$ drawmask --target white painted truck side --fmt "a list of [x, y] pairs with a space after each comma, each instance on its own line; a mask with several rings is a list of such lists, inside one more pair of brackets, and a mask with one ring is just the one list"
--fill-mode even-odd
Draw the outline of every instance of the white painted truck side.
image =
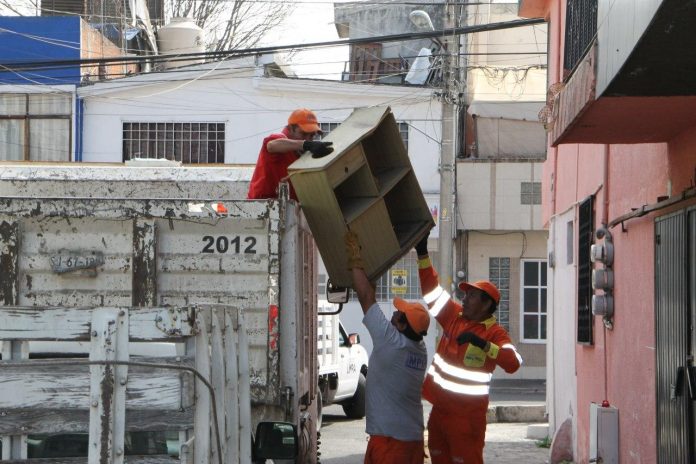
[[319, 309], [318, 336], [319, 384], [323, 405], [342, 404], [345, 412], [351, 418], [361, 418], [365, 415], [364, 400], [365, 379], [368, 369], [368, 356], [364, 347], [360, 344], [356, 334], [348, 335], [343, 328], [338, 315], [321, 315], [322, 312], [331, 312], [335, 310], [334, 306], [323, 299], [318, 302]]
[[[299, 434], [299, 463], [315, 463], [317, 448], [316, 253], [312, 237], [297, 203], [283, 200], [245, 200], [251, 170], [231, 167], [195, 168], [60, 166], [34, 165], [0, 165], [0, 340], [3, 358], [0, 374], [0, 408], [6, 415], [0, 423], [3, 459], [26, 459], [29, 435], [90, 432], [89, 462], [123, 462], [123, 434], [130, 431], [165, 430], [179, 432], [180, 457], [128, 457], [128, 462], [250, 462], [251, 433], [260, 421], [284, 421], [295, 425]], [[88, 360], [29, 359], [32, 347], [43, 341], [42, 356], [84, 350]], [[181, 370], [153, 368], [151, 364], [179, 365]], [[213, 402], [204, 380], [215, 386], [216, 398]], [[128, 365], [146, 359], [150, 364]], [[106, 361], [117, 364], [85, 364]]]

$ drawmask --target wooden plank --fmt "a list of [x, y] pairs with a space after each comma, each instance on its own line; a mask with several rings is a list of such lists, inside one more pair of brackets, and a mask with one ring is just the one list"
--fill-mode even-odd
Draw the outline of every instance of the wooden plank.
[[[89, 382], [89, 367], [85, 365], [66, 365], [67, 360], [57, 360], [52, 362], [31, 360], [24, 362], [0, 362], [0, 389], [3, 393], [0, 397], [0, 408], [46, 408], [50, 409], [77, 408], [89, 408], [90, 389]], [[126, 406], [133, 409], [148, 409], [152, 408], [177, 409], [181, 407], [182, 395], [186, 393], [180, 377], [183, 371], [131, 366], [127, 384], [126, 399]], [[166, 364], [181, 365], [178, 358], [155, 358], [155, 362]], [[132, 361], [154, 362], [152, 358], [140, 358]]]
[[[99, 307], [68, 308], [62, 307], [29, 307], [13, 306], [11, 307], [0, 307], [0, 340], [16, 340], [85, 341], [90, 340], [91, 313]], [[129, 323], [130, 341], [176, 341], [193, 334], [194, 316], [192, 307], [149, 307], [147, 308], [109, 308], [113, 309], [125, 309], [129, 314]]]
[[[37, 459], [15, 460], [9, 460], [3, 461], [3, 464], [83, 464], [87, 464], [87, 457], [77, 457], [75, 458], [51, 458]], [[178, 459], [170, 456], [160, 455], [153, 455], [151, 456], [126, 456], [124, 461], [128, 464], [164, 464], [179, 463]]]
[[18, 303], [18, 280], [19, 240], [19, 227], [17, 221], [0, 217], [0, 302], [4, 305], [14, 305]]
[[[86, 433], [89, 427], [89, 410], [73, 408], [67, 409], [58, 409], [36, 408], [27, 409], [3, 408], [1, 413], [2, 417], [0, 421], [0, 435], [23, 433], [35, 434]], [[193, 408], [188, 408], [183, 410], [131, 409], [126, 409], [126, 417], [125, 430], [130, 432], [151, 431], [175, 431], [187, 429], [193, 427]]]
[[[114, 198], [0, 198], [0, 209], [5, 216], [24, 217], [62, 217], [75, 218], [92, 217], [114, 219], [131, 219], [137, 217], [150, 217], [170, 219], [175, 223], [193, 220], [214, 223], [219, 220], [220, 215], [212, 211], [190, 212], [192, 201], [172, 199], [164, 200], [145, 200]], [[225, 203], [228, 210], [228, 217], [243, 219], [266, 219], [269, 212], [267, 202], [231, 201]]]
[[[196, 397], [194, 419], [194, 448], [193, 455], [195, 464], [206, 464], [210, 463], [211, 447], [210, 433], [211, 427], [211, 398], [210, 393], [207, 387], [198, 377], [195, 382], [195, 391]], [[195, 339], [195, 365], [196, 369], [206, 380], [210, 379], [209, 334], [210, 310], [197, 311], [197, 324], [199, 331]]]
[[154, 220], [150, 219], [136, 218], [133, 224], [133, 257], [132, 280], [132, 304], [135, 306], [153, 306], [157, 304], [157, 270], [156, 247], [156, 229]]
[[238, 381], [237, 344], [238, 332], [237, 317], [232, 318], [233, 314], [229, 311], [225, 313], [224, 327], [225, 379], [226, 388], [225, 391], [225, 430], [226, 436], [227, 462], [234, 463], [239, 462], [239, 404]]
[[[127, 366], [113, 365], [90, 365], [90, 393], [89, 451], [88, 460], [90, 464], [122, 464], [125, 451], [124, 433], [125, 411], [125, 398], [128, 370]], [[90, 352], [90, 361], [128, 361], [128, 312], [112, 308], [103, 308], [92, 313], [92, 336]]]
[[215, 308], [212, 312], [212, 327], [210, 341], [211, 351], [211, 384], [213, 385], [215, 396], [215, 402], [211, 404], [215, 410], [217, 418], [217, 431], [215, 427], [215, 416], [211, 417], [211, 432], [212, 436], [211, 443], [211, 462], [217, 462], [219, 459], [217, 452], [216, 440], [220, 440], [220, 446], [222, 457], [226, 460], [227, 455], [226, 448], [224, 416], [225, 407], [225, 382], [223, 340], [224, 309]]
[[242, 329], [237, 331], [239, 344], [238, 355], [239, 409], [239, 436], [241, 437], [240, 444], [240, 464], [251, 464], [250, 460], [251, 454], [251, 441], [243, 438], [252, 436], [251, 425], [251, 404], [250, 383], [249, 360], [249, 342], [247, 334], [243, 329], [245, 326], [245, 316], [243, 312], [239, 312], [238, 317], [238, 327]]

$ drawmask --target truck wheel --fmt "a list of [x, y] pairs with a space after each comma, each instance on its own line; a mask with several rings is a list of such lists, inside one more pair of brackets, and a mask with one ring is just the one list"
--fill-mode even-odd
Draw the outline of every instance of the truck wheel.
[[322, 424], [322, 420], [323, 400], [322, 393], [320, 389], [319, 390], [318, 388], [317, 393], [315, 400], [317, 409], [316, 427], [317, 433], [321, 428]]
[[362, 419], [365, 415], [365, 399], [366, 379], [362, 372], [359, 376], [358, 386], [354, 395], [350, 402], [343, 404], [343, 409], [346, 416], [352, 419]]

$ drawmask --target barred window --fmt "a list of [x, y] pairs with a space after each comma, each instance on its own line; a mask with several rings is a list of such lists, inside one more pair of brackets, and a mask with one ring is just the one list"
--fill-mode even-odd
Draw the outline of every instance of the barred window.
[[520, 305], [521, 307], [522, 331], [522, 339], [525, 341], [542, 341], [546, 340], [546, 332], [547, 310], [546, 300], [547, 294], [547, 263], [543, 260], [523, 260], [521, 267], [521, 276], [522, 288]]
[[521, 205], [541, 205], [541, 182], [521, 182]]
[[398, 297], [411, 300], [420, 299], [421, 297], [420, 285], [418, 273], [417, 257], [414, 252], [410, 252], [390, 268], [376, 283], [376, 297], [377, 301], [390, 302], [394, 297]]
[[590, 196], [579, 205], [578, 210], [578, 234], [577, 238], [578, 254], [577, 265], [578, 269], [577, 274], [577, 341], [580, 343], [593, 344], [593, 318], [591, 310], [591, 300], [593, 291], [591, 283], [592, 264], [590, 257], [590, 249], [592, 244], [594, 231], [593, 216], [594, 218], [594, 197]]
[[225, 157], [225, 123], [219, 122], [198, 123], [188, 122], [123, 122], [123, 161], [135, 158], [150, 158], [154, 159], [163, 158], [190, 164], [224, 163]]
[[510, 285], [510, 258], [498, 257], [489, 257], [489, 280], [500, 290], [500, 301], [498, 305], [497, 318], [499, 324], [509, 331], [509, 307], [510, 295], [509, 291]]
[[[409, 124], [405, 122], [398, 122], [399, 131], [407, 151], [408, 151], [409, 131]], [[327, 123], [323, 122], [318, 124], [323, 133], [322, 138], [326, 136], [333, 130], [341, 124], [333, 122]]]

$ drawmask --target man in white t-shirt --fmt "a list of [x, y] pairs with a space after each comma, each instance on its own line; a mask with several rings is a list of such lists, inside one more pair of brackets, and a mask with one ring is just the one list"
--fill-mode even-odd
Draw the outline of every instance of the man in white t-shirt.
[[353, 285], [364, 314], [363, 322], [371, 335], [373, 347], [369, 360], [370, 367], [366, 388], [366, 431], [370, 436], [365, 456], [365, 464], [420, 464], [424, 463], [423, 420], [423, 410], [421, 400], [421, 390], [427, 366], [427, 354], [423, 336], [427, 334], [430, 320], [428, 312], [423, 305], [396, 298], [393, 302], [396, 309], [389, 322], [376, 302], [374, 286], [367, 278], [360, 253], [359, 239], [354, 233], [348, 232], [345, 238], [349, 267], [352, 271]]

